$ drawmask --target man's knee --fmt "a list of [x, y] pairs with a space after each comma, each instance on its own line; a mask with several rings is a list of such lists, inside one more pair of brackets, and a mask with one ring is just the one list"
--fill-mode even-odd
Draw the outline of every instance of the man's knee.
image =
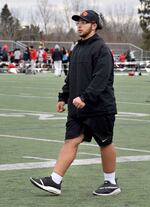
[[77, 146], [83, 141], [84, 137], [84, 135], [82, 134], [77, 137], [65, 140], [65, 143], [64, 144], [73, 146]]

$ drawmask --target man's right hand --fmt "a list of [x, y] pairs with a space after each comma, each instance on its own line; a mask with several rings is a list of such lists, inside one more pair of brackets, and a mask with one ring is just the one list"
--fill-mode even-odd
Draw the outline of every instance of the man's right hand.
[[65, 111], [64, 105], [65, 107], [65, 102], [61, 101], [57, 103], [56, 108], [57, 112], [59, 112], [60, 113]]

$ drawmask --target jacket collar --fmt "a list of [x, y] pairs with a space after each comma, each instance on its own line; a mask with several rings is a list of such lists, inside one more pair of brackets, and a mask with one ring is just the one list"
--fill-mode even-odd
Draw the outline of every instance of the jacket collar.
[[78, 40], [78, 44], [89, 44], [94, 41], [100, 38], [97, 33], [95, 34], [91, 37], [87, 39], [83, 40], [82, 39]]

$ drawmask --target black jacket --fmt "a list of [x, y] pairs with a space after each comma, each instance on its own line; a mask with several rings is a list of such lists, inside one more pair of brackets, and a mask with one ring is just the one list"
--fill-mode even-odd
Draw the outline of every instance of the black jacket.
[[57, 49], [55, 49], [52, 55], [53, 62], [54, 61], [58, 61], [62, 60], [63, 55], [61, 51]]
[[[62, 89], [62, 93], [59, 93], [59, 101], [65, 101], [65, 103], [68, 103], [68, 116], [76, 116], [80, 117], [84, 116], [88, 117], [93, 116], [97, 116], [101, 114], [115, 114], [117, 113], [113, 87], [114, 73], [114, 64], [112, 55], [110, 51], [102, 39], [96, 34], [90, 38], [86, 40], [79, 40], [77, 45], [75, 46], [71, 55], [69, 73], [65, 80], [65, 83]], [[84, 101], [86, 105], [83, 109], [77, 109], [72, 103], [73, 99], [79, 96]]]

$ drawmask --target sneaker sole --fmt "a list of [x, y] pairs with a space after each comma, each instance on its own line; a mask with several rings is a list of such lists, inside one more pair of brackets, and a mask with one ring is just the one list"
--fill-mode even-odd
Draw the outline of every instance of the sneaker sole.
[[93, 190], [93, 195], [102, 196], [111, 196], [119, 194], [121, 191], [121, 189], [119, 188], [114, 191], [108, 194], [101, 194], [97, 193], [94, 191]]
[[60, 195], [61, 194], [61, 190], [57, 189], [53, 187], [48, 186], [44, 186], [40, 184], [31, 178], [30, 179], [31, 183], [35, 186], [41, 189], [50, 193], [54, 195]]

